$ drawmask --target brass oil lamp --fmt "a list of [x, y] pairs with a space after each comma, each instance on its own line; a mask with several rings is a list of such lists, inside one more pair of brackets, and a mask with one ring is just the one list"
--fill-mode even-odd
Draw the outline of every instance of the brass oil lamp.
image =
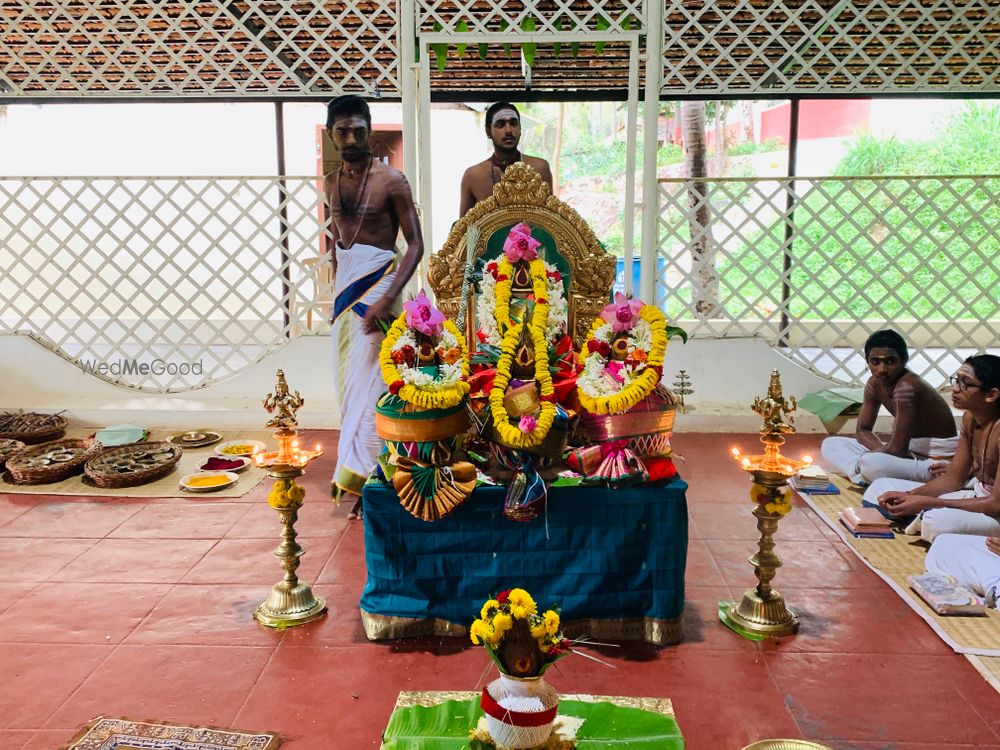
[[300, 625], [322, 617], [327, 609], [323, 599], [314, 595], [309, 585], [299, 581], [296, 572], [305, 550], [296, 542], [295, 524], [298, 510], [304, 501], [305, 489], [294, 480], [303, 475], [308, 462], [322, 454], [321, 445], [312, 451], [300, 449], [297, 437], [297, 412], [304, 402], [298, 391], [290, 392], [283, 371], [279, 369], [274, 393], [267, 394], [263, 401], [264, 408], [271, 416], [265, 426], [274, 430], [278, 448], [277, 452], [259, 453], [255, 455], [256, 466], [267, 469], [268, 476], [276, 480], [266, 500], [277, 511], [281, 525], [281, 544], [273, 551], [285, 573], [283, 579], [274, 585], [270, 594], [256, 609], [253, 618], [269, 628], [281, 629]]
[[720, 617], [726, 625], [736, 632], [754, 640], [789, 635], [798, 631], [799, 619], [786, 605], [780, 593], [770, 585], [781, 562], [775, 553], [773, 536], [782, 517], [791, 510], [787, 480], [799, 470], [813, 461], [806, 455], [800, 461], [780, 454], [780, 446], [785, 443], [785, 435], [795, 432], [791, 415], [797, 409], [796, 398], [784, 399], [779, 372], [775, 369], [771, 375], [766, 398], [756, 397], [751, 408], [764, 419], [760, 440], [764, 447], [763, 455], [742, 455], [736, 447], [730, 453], [753, 478], [751, 497], [755, 504], [753, 512], [760, 535], [757, 553], [748, 558], [758, 580], [757, 586], [747, 590], [740, 602], [720, 602]]

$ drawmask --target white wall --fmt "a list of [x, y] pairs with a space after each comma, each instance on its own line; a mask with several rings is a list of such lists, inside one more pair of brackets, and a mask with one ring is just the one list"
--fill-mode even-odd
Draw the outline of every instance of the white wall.
[[[0, 362], [4, 363], [0, 385], [0, 409], [66, 410], [74, 423], [97, 427], [128, 421], [150, 427], [255, 427], [267, 420], [259, 402], [273, 387], [277, 368], [284, 369], [290, 387], [299, 390], [305, 399], [299, 422], [306, 428], [331, 428], [339, 425], [339, 411], [333, 395], [330, 341], [323, 335], [297, 338], [259, 364], [230, 379], [196, 391], [164, 395], [140, 393], [116, 386], [84, 373], [79, 368], [26, 336], [0, 334]], [[680, 368], [688, 372], [695, 392], [685, 400], [694, 410], [678, 417], [677, 431], [754, 432], [760, 427], [760, 418], [748, 409], [755, 396], [765, 396], [772, 368], [780, 370], [786, 395], [800, 396], [827, 386], [827, 382], [782, 357], [763, 342], [753, 339], [724, 340], [694, 340], [685, 345], [675, 340], [670, 343], [664, 368], [666, 383], [672, 382]], [[795, 421], [800, 431], [823, 431], [818, 419], [804, 412]]]

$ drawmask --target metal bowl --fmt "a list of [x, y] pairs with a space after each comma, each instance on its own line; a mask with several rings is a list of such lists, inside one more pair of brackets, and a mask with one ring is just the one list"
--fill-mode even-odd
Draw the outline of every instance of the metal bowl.
[[741, 750], [833, 750], [827, 746], [806, 740], [796, 739], [769, 739], [759, 741], [746, 746]]

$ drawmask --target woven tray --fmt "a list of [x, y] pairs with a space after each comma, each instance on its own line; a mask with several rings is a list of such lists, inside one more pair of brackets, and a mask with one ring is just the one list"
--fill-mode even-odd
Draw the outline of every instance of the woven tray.
[[30, 412], [1, 412], [0, 417], [0, 439], [13, 439], [29, 445], [41, 444], [61, 438], [65, 433], [68, 422], [66, 418], [58, 414], [53, 415]]
[[6, 469], [13, 483], [24, 484], [40, 484], [58, 482], [82, 471], [84, 464], [90, 459], [99, 454], [102, 448], [99, 442], [91, 439], [64, 439], [24, 449], [6, 461]]
[[16, 452], [24, 448], [25, 444], [19, 441], [11, 439], [0, 439], [0, 469], [2, 469], [7, 458], [11, 456]]
[[105, 450], [97, 456], [88, 460], [84, 467], [85, 474], [96, 486], [111, 489], [137, 486], [157, 480], [170, 473], [183, 455], [183, 449], [166, 441], [122, 446]]

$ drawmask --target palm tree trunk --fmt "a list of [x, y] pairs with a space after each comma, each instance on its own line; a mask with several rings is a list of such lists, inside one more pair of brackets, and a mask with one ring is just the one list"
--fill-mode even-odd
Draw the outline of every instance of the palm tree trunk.
[[695, 311], [701, 317], [721, 317], [721, 309], [709, 222], [709, 210], [707, 198], [707, 187], [704, 181], [707, 177], [706, 148], [706, 126], [705, 103], [698, 101], [685, 101], [681, 106], [681, 115], [685, 160], [688, 176], [692, 181], [688, 189], [689, 219], [695, 300]]

